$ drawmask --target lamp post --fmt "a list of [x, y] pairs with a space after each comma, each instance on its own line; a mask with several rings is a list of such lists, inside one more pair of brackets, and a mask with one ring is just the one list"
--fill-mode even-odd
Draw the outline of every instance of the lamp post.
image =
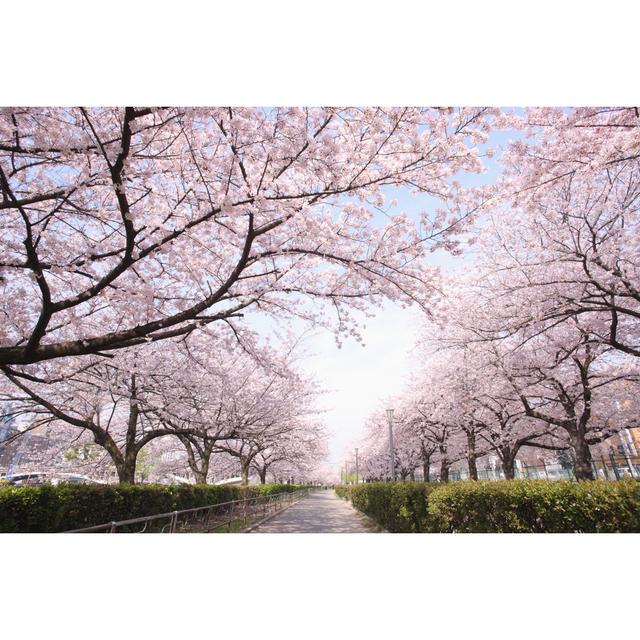
[[389, 454], [390, 458], [389, 467], [390, 476], [392, 481], [395, 481], [394, 447], [393, 436], [393, 421], [394, 409], [387, 409], [386, 413], [387, 413], [389, 432]]

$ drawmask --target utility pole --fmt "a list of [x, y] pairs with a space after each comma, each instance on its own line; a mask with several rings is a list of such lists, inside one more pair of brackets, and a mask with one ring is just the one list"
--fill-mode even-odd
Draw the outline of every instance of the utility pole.
[[358, 454], [358, 448], [356, 448], [355, 451], [356, 474], [356, 486], [359, 482], [359, 473]]
[[389, 432], [389, 458], [390, 456], [389, 467], [390, 477], [392, 481], [395, 481], [395, 472], [394, 453], [393, 430], [393, 421], [394, 409], [387, 409], [387, 413]]

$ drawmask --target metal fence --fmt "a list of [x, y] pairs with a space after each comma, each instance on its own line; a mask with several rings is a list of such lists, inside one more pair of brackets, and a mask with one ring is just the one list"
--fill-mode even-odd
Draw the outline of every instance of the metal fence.
[[[640, 478], [640, 460], [636, 456], [632, 458], [627, 456], [609, 456], [603, 457], [593, 457], [592, 470], [596, 479], [611, 480], [619, 480], [627, 478]], [[575, 476], [572, 463], [545, 463], [534, 465], [522, 463], [514, 468], [515, 478], [522, 479], [570, 480], [575, 481]], [[482, 467], [478, 466], [478, 480], [505, 480], [505, 475], [500, 467]], [[456, 469], [449, 472], [449, 480], [452, 481], [469, 479], [468, 469]], [[429, 481], [439, 481], [439, 473], [430, 473]]]
[[242, 532], [248, 527], [306, 497], [310, 490], [306, 488], [293, 492], [285, 492], [271, 495], [259, 496], [205, 506], [119, 521], [114, 521], [95, 526], [67, 531], [64, 533], [168, 533], [191, 532]]
[[[571, 466], [563, 465], [557, 463], [553, 464], [552, 463], [541, 465], [524, 465], [514, 468], [514, 477], [517, 479], [536, 479], [559, 480], [576, 480]], [[482, 468], [480, 466], [477, 471], [478, 476], [478, 480], [505, 480], [505, 475], [501, 468], [491, 467]], [[449, 481], [455, 481], [469, 479], [469, 472], [465, 469], [449, 470]], [[434, 473], [429, 476], [430, 481], [435, 481], [439, 480], [439, 474]]]
[[[640, 479], [640, 455], [610, 455], [593, 456], [592, 468], [595, 479], [610, 480], [621, 480], [629, 478]], [[573, 465], [570, 461], [562, 463], [558, 462], [552, 463], [544, 461], [540, 464], [529, 464], [519, 461], [514, 468], [514, 475], [516, 479], [568, 480], [576, 481]], [[477, 471], [479, 480], [505, 480], [503, 469], [498, 465], [483, 465], [479, 462]], [[448, 481], [468, 480], [469, 476], [468, 468], [457, 466], [449, 470]], [[413, 474], [402, 478], [398, 476], [398, 480], [424, 481], [423, 473], [417, 471]], [[428, 480], [432, 482], [438, 482], [440, 478], [439, 470], [435, 464]], [[365, 476], [361, 478], [363, 482], [372, 482], [389, 481], [389, 478], [374, 478]], [[353, 481], [346, 484], [354, 484]]]

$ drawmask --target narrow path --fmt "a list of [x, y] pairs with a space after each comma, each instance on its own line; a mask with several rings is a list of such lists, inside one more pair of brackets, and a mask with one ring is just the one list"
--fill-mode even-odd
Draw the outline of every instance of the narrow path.
[[371, 533], [375, 531], [374, 525], [365, 516], [354, 509], [351, 504], [337, 497], [333, 490], [319, 490], [313, 492], [307, 497], [253, 530], [252, 533]]

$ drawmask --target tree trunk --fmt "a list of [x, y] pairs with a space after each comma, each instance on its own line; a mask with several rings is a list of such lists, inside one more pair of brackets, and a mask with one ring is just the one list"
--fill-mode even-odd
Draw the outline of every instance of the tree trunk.
[[116, 466], [119, 483], [124, 483], [135, 484], [136, 461], [137, 455], [128, 454], [122, 464]]
[[441, 463], [440, 470], [440, 481], [445, 483], [448, 482], [449, 478], [449, 465], [447, 460], [443, 459]]
[[137, 401], [137, 394], [136, 377], [133, 373], [130, 378], [130, 389], [129, 412], [124, 449], [124, 457], [121, 463], [117, 467], [118, 475], [120, 483], [126, 483], [135, 484], [136, 465], [138, 450], [136, 443], [137, 427], [139, 415], [139, 409]]
[[205, 453], [199, 451], [199, 461], [196, 457], [194, 448], [187, 438], [180, 438], [184, 445], [187, 456], [188, 465], [195, 478], [196, 484], [206, 484], [209, 467], [209, 459]]
[[427, 459], [423, 459], [423, 479], [425, 482], [429, 482], [430, 472], [430, 458], [425, 458]]
[[198, 469], [197, 467], [192, 467], [192, 472], [193, 472], [196, 484], [207, 484], [207, 476], [208, 474], [207, 470]]
[[205, 454], [201, 456], [200, 465], [200, 478], [196, 477], [197, 482], [201, 484], [207, 484], [207, 481], [209, 469], [210, 459], [208, 455], [211, 455], [210, 452], [207, 456], [206, 452]]
[[264, 467], [259, 471], [260, 483], [262, 484], [266, 484], [267, 469], [268, 468]]
[[515, 477], [515, 468], [514, 470], [515, 457], [509, 451], [501, 450], [500, 456], [501, 464], [505, 478], [505, 479], [509, 480], [513, 480]]
[[477, 462], [475, 442], [475, 433], [472, 431], [468, 431], [466, 435], [467, 435], [467, 439], [468, 449], [467, 458], [469, 474], [470, 479], [477, 481], [478, 479]]
[[241, 484], [245, 486], [249, 484], [249, 473], [250, 461], [241, 460]]
[[575, 453], [574, 473], [577, 481], [593, 480], [595, 479], [593, 471], [593, 461], [589, 447], [582, 433], [577, 431], [570, 434], [571, 438], [571, 444]]
[[105, 449], [109, 455], [115, 467], [119, 483], [126, 483], [135, 484], [135, 472], [137, 452], [132, 456], [130, 451], [128, 455], [124, 456], [109, 434], [101, 430], [96, 429], [93, 433], [94, 437], [94, 442]]

